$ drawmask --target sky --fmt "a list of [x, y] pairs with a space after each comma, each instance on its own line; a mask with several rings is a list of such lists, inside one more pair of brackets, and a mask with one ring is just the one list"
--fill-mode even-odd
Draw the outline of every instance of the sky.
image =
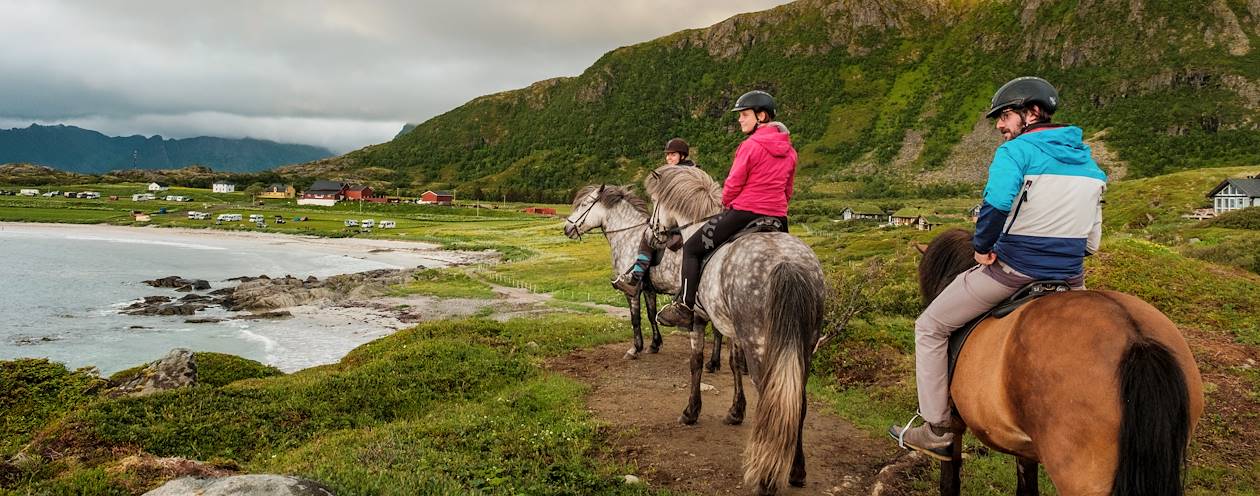
[[783, 0], [602, 0], [321, 1], [276, 0], [162, 1], [0, 1], [0, 129], [62, 123], [96, 130], [111, 135], [248, 137], [323, 146], [339, 153], [390, 140], [406, 122], [421, 122], [481, 95], [523, 87], [542, 79], [579, 74], [605, 52], [689, 28], [705, 27], [739, 13], [763, 10], [787, 2]]

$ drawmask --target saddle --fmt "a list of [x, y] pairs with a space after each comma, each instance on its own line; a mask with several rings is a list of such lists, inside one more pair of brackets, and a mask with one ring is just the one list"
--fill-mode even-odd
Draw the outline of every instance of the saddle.
[[1023, 305], [1038, 298], [1060, 292], [1068, 291], [1072, 288], [1069, 283], [1059, 280], [1039, 280], [1026, 285], [1006, 300], [985, 313], [969, 322], [957, 331], [951, 334], [948, 344], [948, 370], [950, 381], [952, 380], [957, 359], [970, 334], [975, 330], [979, 323], [990, 317], [1000, 319], [1010, 314]]

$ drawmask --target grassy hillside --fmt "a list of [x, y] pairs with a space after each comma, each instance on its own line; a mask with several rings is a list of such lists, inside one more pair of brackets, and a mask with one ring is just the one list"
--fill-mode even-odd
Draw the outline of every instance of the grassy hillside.
[[1060, 86], [1065, 106], [1057, 118], [1082, 125], [1109, 167], [1140, 178], [1179, 170], [1260, 161], [1260, 133], [1256, 125], [1260, 99], [1260, 11], [1243, 0], [1199, 0], [1189, 3], [1154, 0], [1081, 2], [1066, 0], [1029, 3], [1001, 1], [964, 2], [883, 0], [876, 2], [803, 0], [771, 10], [738, 16], [704, 29], [688, 30], [607, 53], [579, 76], [542, 81], [523, 89], [481, 97], [424, 123], [391, 141], [332, 159], [287, 169], [290, 173], [334, 175], [389, 182], [401, 187], [439, 186], [458, 189], [462, 195], [562, 200], [566, 190], [588, 180], [627, 181], [658, 162], [664, 141], [678, 135], [691, 141], [699, 165], [722, 176], [740, 136], [727, 109], [745, 91], [757, 87], [774, 92], [802, 157], [803, 176], [835, 179], [877, 176], [920, 177], [929, 181], [977, 181], [997, 140], [981, 116], [994, 89], [1011, 77], [1038, 73]]

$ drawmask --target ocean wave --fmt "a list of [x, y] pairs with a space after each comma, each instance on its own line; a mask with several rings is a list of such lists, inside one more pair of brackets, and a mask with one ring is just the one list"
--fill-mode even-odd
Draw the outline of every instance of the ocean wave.
[[279, 347], [279, 343], [275, 340], [271, 338], [252, 332], [245, 328], [241, 328], [240, 333], [242, 337], [249, 341], [260, 343], [270, 359], [273, 354], [272, 353]]

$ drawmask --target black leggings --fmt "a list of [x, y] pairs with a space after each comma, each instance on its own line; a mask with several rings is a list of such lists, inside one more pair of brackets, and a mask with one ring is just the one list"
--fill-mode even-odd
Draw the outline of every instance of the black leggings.
[[[688, 239], [684, 245], [682, 259], [682, 302], [689, 308], [695, 309], [696, 295], [701, 276], [701, 267], [703, 259], [727, 241], [751, 222], [765, 215], [739, 210], [726, 210], [705, 223], [700, 230]], [[783, 233], [788, 231], [787, 217], [777, 217], [781, 222]]]

